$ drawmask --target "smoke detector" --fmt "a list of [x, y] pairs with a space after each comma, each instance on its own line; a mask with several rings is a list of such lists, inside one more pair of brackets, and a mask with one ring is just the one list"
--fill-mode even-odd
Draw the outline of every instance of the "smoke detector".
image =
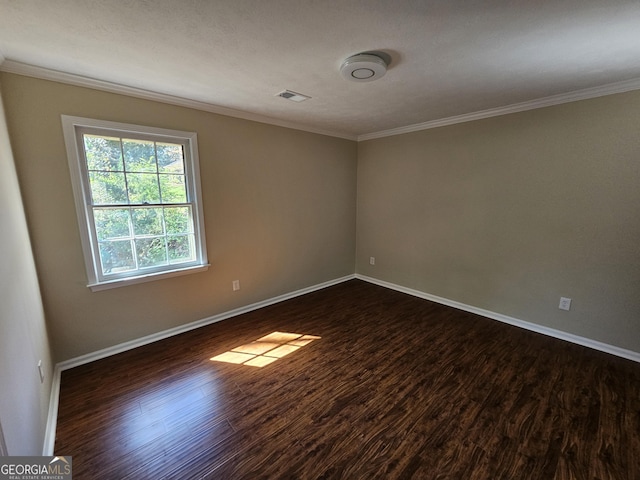
[[387, 67], [387, 62], [379, 56], [371, 54], [362, 53], [347, 58], [340, 67], [340, 71], [345, 79], [358, 82], [369, 82], [378, 79], [386, 73]]

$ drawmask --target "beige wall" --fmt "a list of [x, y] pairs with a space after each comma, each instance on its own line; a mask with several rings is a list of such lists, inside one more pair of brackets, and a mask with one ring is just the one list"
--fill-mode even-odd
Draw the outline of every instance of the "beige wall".
[[[359, 143], [143, 100], [4, 73], [1, 77], [7, 117], [50, 330], [58, 362], [302, 288], [353, 273], [357, 231], [356, 272], [498, 313], [640, 352], [640, 161], [640, 137], [636, 132], [640, 117], [640, 91]], [[208, 252], [212, 266], [208, 272], [93, 293], [87, 287], [60, 119], [61, 114], [73, 115], [198, 132]], [[560, 295], [574, 298], [570, 313], [557, 309]], [[240, 279], [241, 291], [231, 291], [231, 280]], [[369, 265], [369, 256], [376, 256], [376, 266]]]
[[[356, 272], [372, 277], [509, 316], [640, 352], [640, 133], [640, 92], [632, 92], [359, 143]], [[573, 298], [571, 312], [558, 310], [559, 296]], [[376, 256], [376, 266], [369, 265], [369, 256]]]
[[[58, 362], [272, 297], [354, 273], [355, 229], [356, 142], [243, 120], [175, 106], [5, 73], [2, 77], [5, 106], [36, 259], [47, 317]], [[88, 288], [80, 242], [60, 118], [63, 114], [197, 132], [198, 136], [204, 212], [210, 269], [206, 272], [92, 293]], [[241, 290], [233, 293], [231, 283], [240, 279]]]
[[[0, 435], [4, 436], [8, 455], [42, 455], [53, 370], [45, 320], [24, 212], [1, 100], [0, 103], [0, 350]], [[37, 366], [40, 359], [45, 373], [45, 381], [41, 384]]]

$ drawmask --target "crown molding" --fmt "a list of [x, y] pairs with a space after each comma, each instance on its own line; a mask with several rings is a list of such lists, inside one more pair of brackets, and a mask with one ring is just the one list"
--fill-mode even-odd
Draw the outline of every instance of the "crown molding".
[[640, 77], [623, 81], [550, 96], [500, 107], [443, 118], [401, 127], [358, 135], [354, 135], [321, 129], [267, 116], [221, 106], [209, 103], [110, 82], [27, 64], [7, 59], [0, 53], [0, 71], [47, 80], [165, 103], [247, 120], [323, 135], [357, 141], [362, 141], [398, 135], [520, 112], [636, 90], [640, 90]]
[[636, 90], [640, 90], [640, 77], [630, 80], [608, 84], [541, 98], [528, 101], [495, 108], [425, 122], [397, 128], [357, 136], [357, 141], [362, 141], [392, 136], [440, 127], [520, 112], [567, 103]]
[[341, 138], [349, 140], [357, 140], [357, 136], [338, 132], [325, 130], [288, 121], [280, 120], [267, 116], [221, 106], [209, 103], [161, 93], [78, 75], [63, 72], [5, 59], [0, 52], [0, 71], [25, 76], [47, 80], [129, 96], [213, 113], [277, 126], [299, 130], [311, 133]]

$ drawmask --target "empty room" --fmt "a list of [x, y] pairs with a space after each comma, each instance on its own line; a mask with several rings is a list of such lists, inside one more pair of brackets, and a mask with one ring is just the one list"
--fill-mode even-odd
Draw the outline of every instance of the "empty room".
[[640, 475], [640, 31], [640, 4], [636, 1], [477, 2], [424, 0], [315, 2], [306, 0], [85, 1], [0, 0], [0, 478], [24, 456], [66, 469], [77, 479], [639, 479]]

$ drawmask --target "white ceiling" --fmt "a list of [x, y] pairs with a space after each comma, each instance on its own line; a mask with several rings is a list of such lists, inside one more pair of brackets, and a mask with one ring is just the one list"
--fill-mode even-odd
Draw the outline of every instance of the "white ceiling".
[[[640, 0], [183, 0], [0, 0], [0, 52], [7, 65], [27, 64], [247, 112], [259, 119], [265, 117], [350, 138], [610, 84], [640, 79]], [[387, 74], [378, 81], [367, 83], [348, 82], [339, 75], [340, 63], [349, 56], [364, 51], [382, 51], [393, 58]], [[285, 88], [313, 97], [299, 104], [274, 96]]]

